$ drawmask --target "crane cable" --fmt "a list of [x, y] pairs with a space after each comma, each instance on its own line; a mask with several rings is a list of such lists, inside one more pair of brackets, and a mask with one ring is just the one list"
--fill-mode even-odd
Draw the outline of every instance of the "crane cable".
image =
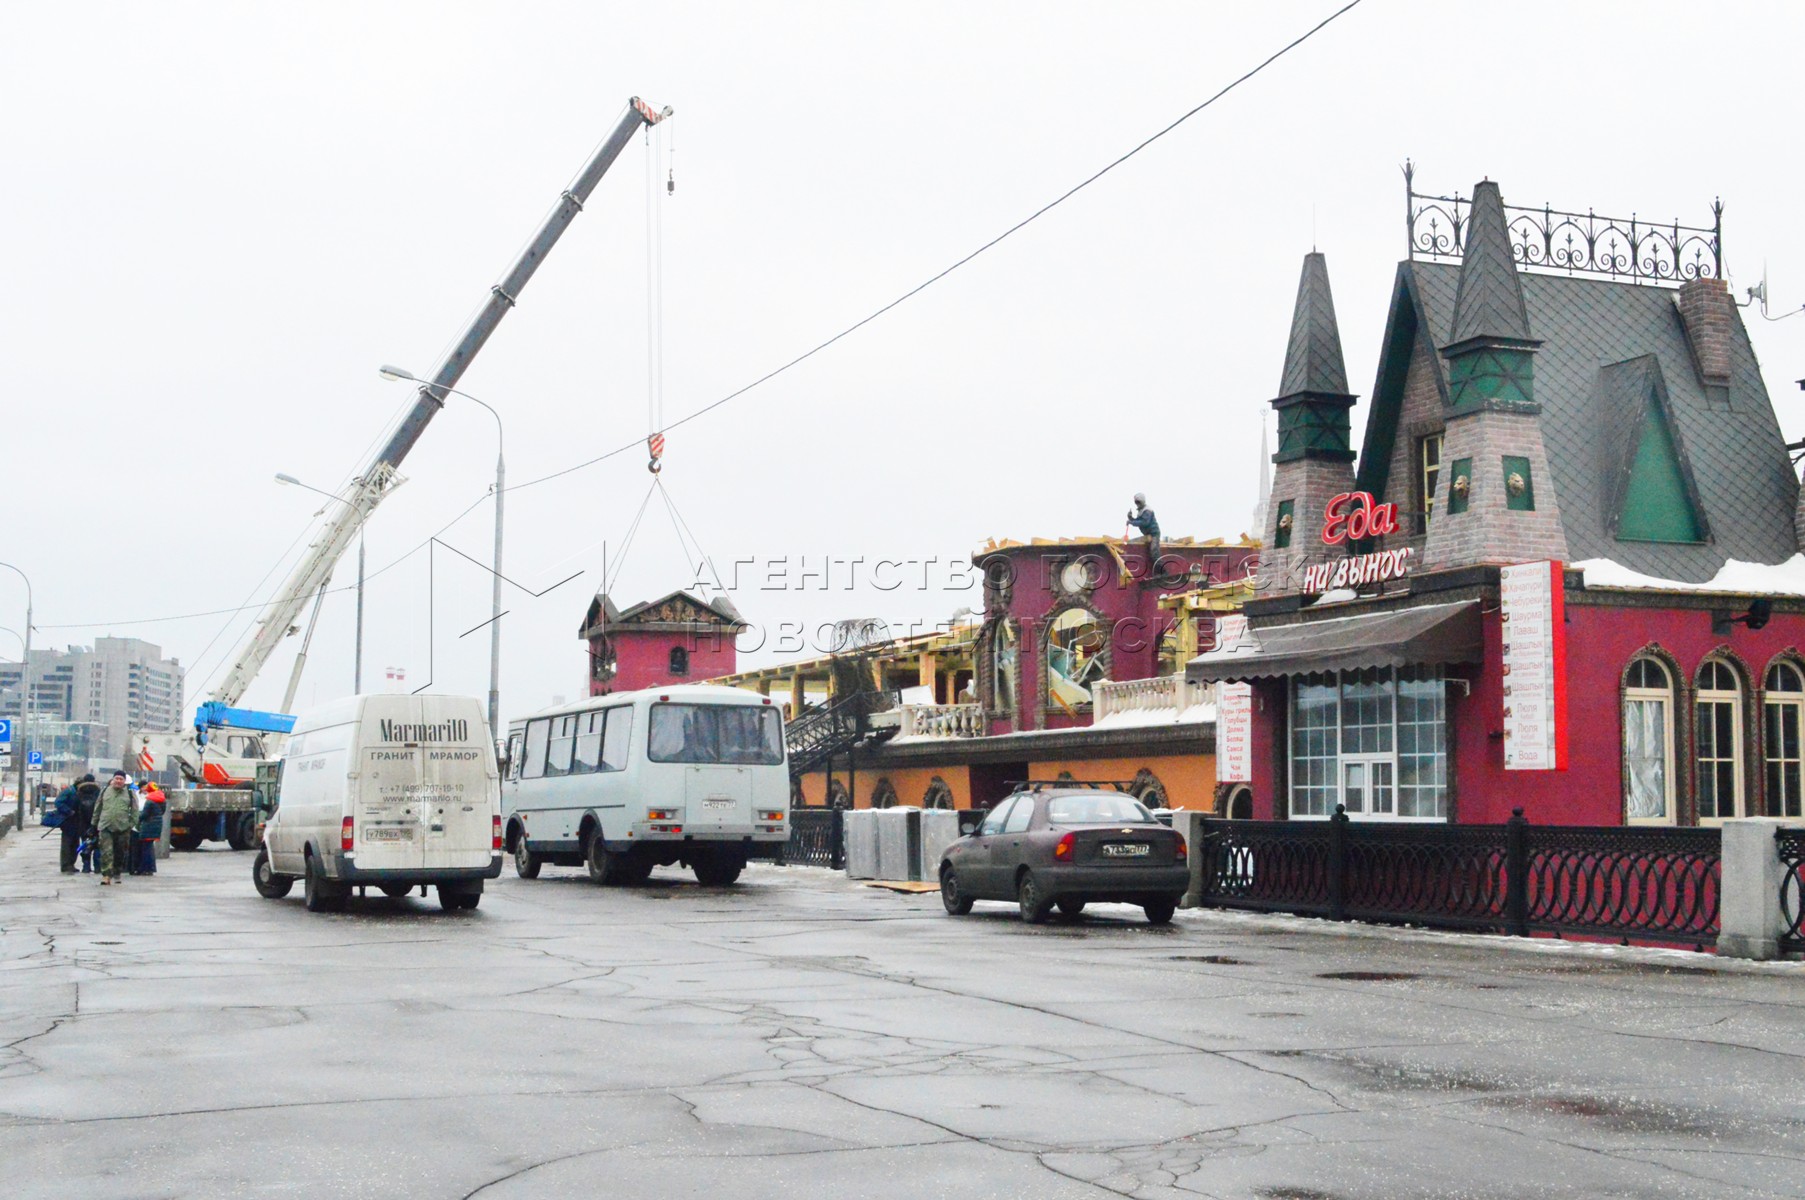
[[[655, 477], [661, 470], [665, 441], [663, 433], [663, 236], [662, 208], [656, 173], [665, 136], [663, 122], [645, 128], [645, 146], [647, 369], [647, 427], [648, 469]], [[674, 188], [674, 172], [671, 176], [671, 192]]]

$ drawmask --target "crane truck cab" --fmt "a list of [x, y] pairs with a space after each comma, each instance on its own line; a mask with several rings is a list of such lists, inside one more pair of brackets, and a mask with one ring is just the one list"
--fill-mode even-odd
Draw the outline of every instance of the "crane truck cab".
[[442, 908], [476, 908], [485, 882], [501, 872], [500, 781], [491, 738], [480, 700], [462, 696], [377, 694], [347, 697], [298, 716], [279, 769], [262, 848], [252, 870], [258, 893], [277, 900], [301, 880], [309, 912], [341, 910], [353, 887], [375, 887], [398, 898], [415, 887], [436, 886]]

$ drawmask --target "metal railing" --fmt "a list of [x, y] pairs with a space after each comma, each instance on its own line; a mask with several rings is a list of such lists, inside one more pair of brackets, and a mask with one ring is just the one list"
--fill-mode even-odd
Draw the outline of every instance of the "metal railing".
[[1533, 826], [1519, 812], [1503, 825], [1454, 826], [1353, 822], [1340, 810], [1327, 821], [1206, 821], [1197, 851], [1205, 858], [1202, 902], [1206, 905], [1380, 922], [1401, 922], [1523, 935], [1541, 932], [1689, 944], [1699, 948], [1716, 941], [1722, 833], [1715, 829]]
[[777, 860], [780, 865], [818, 866], [836, 870], [843, 869], [845, 858], [844, 810], [821, 808], [792, 808], [789, 813], [790, 831], [789, 838]]
[[1791, 953], [1805, 953], [1805, 829], [1783, 828], [1776, 830], [1776, 847], [1782, 866], [1779, 903], [1782, 925], [1780, 936], [1781, 951]]

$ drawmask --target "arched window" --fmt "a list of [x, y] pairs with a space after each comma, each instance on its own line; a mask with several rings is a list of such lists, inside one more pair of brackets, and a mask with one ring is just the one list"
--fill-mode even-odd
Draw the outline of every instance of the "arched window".
[[690, 665], [688, 648], [679, 645], [671, 647], [669, 655], [669, 674], [676, 676], [686, 676], [689, 672]]
[[1672, 680], [1665, 666], [1654, 657], [1642, 656], [1632, 662], [1626, 674], [1623, 698], [1623, 726], [1626, 802], [1626, 819], [1632, 823], [1673, 823], [1675, 810], [1674, 756], [1673, 751], [1674, 708]]
[[1231, 819], [1250, 821], [1253, 817], [1253, 795], [1251, 787], [1245, 784], [1237, 784], [1229, 792], [1223, 801], [1223, 814]]
[[885, 809], [896, 806], [898, 799], [896, 789], [887, 777], [880, 777], [873, 789], [871, 797], [870, 807], [874, 808]]
[[1168, 795], [1162, 781], [1148, 769], [1144, 767], [1138, 770], [1129, 786], [1130, 794], [1150, 809], [1165, 809], [1170, 807]]
[[1766, 769], [1766, 808], [1768, 816], [1795, 817], [1802, 815], [1801, 786], [1802, 765], [1801, 729], [1805, 722], [1805, 678], [1795, 664], [1783, 661], [1774, 663], [1768, 670], [1765, 683], [1764, 720], [1764, 753]]
[[934, 776], [928, 785], [921, 806], [926, 809], [939, 809], [950, 810], [954, 808], [954, 799], [950, 786], [940, 777]]
[[1110, 657], [1106, 623], [1101, 616], [1081, 607], [1069, 607], [1049, 621], [1044, 642], [1044, 689], [1048, 708], [1075, 714], [1077, 707], [1091, 704], [1091, 686], [1110, 677]]
[[1696, 753], [1698, 788], [1698, 818], [1703, 823], [1742, 815], [1744, 788], [1742, 761], [1742, 691], [1738, 674], [1730, 664], [1721, 660], [1709, 660], [1699, 671], [1695, 704]]
[[827, 807], [834, 809], [849, 809], [852, 804], [845, 784], [836, 778], [830, 780], [827, 790]]

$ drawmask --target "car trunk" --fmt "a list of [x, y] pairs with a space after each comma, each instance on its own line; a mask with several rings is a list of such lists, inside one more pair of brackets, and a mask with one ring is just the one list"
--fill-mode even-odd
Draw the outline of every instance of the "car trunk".
[[1071, 862], [1075, 865], [1104, 867], [1117, 866], [1170, 866], [1175, 864], [1176, 838], [1172, 831], [1160, 825], [1100, 825], [1094, 826], [1063, 827], [1073, 838]]

